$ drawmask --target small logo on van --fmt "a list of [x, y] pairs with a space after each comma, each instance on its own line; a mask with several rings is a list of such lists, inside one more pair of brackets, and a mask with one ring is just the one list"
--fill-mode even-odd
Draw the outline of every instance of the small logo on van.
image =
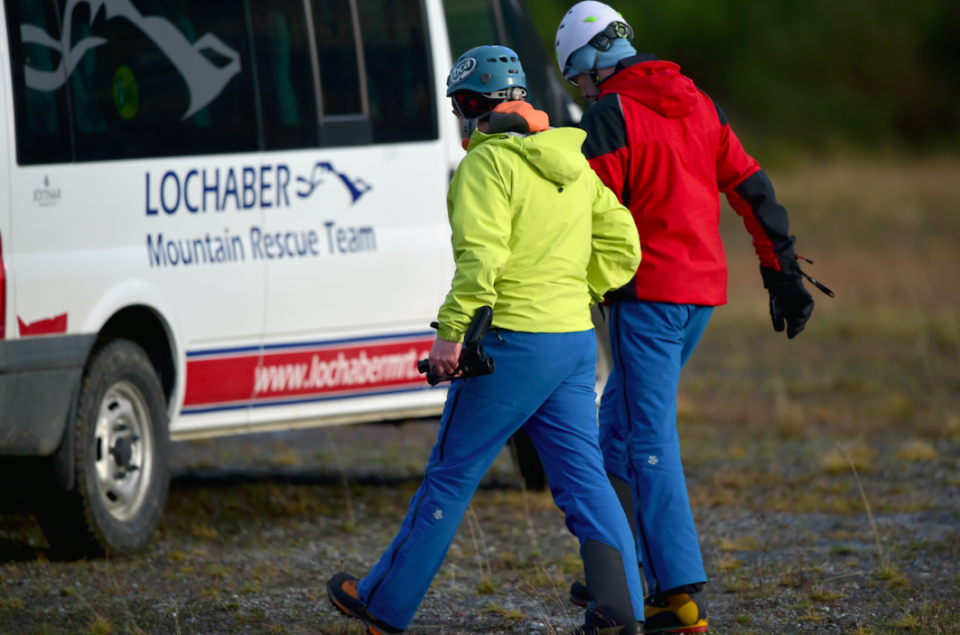
[[460, 83], [465, 80], [473, 74], [478, 66], [477, 58], [470, 57], [462, 60], [455, 65], [451, 71], [449, 81], [452, 86]]
[[349, 191], [352, 198], [352, 204], [357, 202], [363, 195], [373, 188], [361, 178], [353, 179], [344, 173], [340, 172], [329, 162], [319, 162], [314, 166], [309, 179], [299, 175], [296, 180], [306, 188], [296, 194], [301, 198], [309, 198], [318, 186], [324, 183], [324, 177], [332, 175], [338, 178]]
[[47, 207], [56, 205], [61, 200], [61, 188], [51, 187], [49, 177], [45, 175], [42, 187], [35, 189], [33, 193], [33, 202], [42, 207]]

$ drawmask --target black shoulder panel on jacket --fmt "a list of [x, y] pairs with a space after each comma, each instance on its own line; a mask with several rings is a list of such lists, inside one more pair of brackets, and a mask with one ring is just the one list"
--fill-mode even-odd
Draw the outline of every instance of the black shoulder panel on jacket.
[[721, 126], [725, 126], [729, 124], [728, 120], [724, 112], [716, 102], [711, 99], [715, 107], [718, 117]]
[[627, 145], [626, 123], [618, 94], [607, 94], [585, 111], [579, 125], [587, 134], [587, 138], [583, 145], [583, 152], [588, 160], [607, 154], [613, 153]]
[[698, 88], [702, 94], [710, 98], [714, 106], [721, 126], [725, 126], [729, 124], [728, 120], [725, 114], [718, 104], [713, 100], [709, 96], [706, 92]]
[[620, 60], [616, 67], [616, 73], [630, 66], [641, 63], [651, 61], [659, 61], [660, 58], [648, 53], [642, 53], [631, 57]]

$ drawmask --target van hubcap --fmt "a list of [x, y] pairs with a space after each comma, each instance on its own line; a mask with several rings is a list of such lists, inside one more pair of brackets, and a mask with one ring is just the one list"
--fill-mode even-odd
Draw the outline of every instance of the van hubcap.
[[140, 391], [129, 382], [121, 381], [111, 386], [102, 400], [97, 421], [95, 442], [97, 482], [104, 503], [108, 511], [118, 520], [127, 521], [136, 515], [141, 508], [148, 492], [152, 474], [153, 440], [152, 427], [146, 401]]

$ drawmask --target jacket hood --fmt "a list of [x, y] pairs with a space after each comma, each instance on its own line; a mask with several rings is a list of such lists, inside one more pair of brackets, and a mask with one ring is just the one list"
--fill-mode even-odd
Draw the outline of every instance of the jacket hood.
[[616, 93], [630, 98], [648, 107], [663, 116], [673, 118], [686, 116], [692, 112], [697, 101], [698, 90], [692, 80], [679, 72], [680, 68], [676, 63], [649, 58], [653, 56], [639, 56], [622, 60], [617, 72], [600, 85], [601, 97], [608, 93]]
[[485, 134], [478, 130], [473, 133], [468, 148], [468, 153], [479, 146], [495, 146], [515, 153], [525, 160], [542, 176], [548, 180], [561, 186], [565, 186], [576, 182], [588, 165], [581, 148], [586, 138], [586, 133], [580, 129], [570, 128], [557, 128], [526, 136], [510, 133]]

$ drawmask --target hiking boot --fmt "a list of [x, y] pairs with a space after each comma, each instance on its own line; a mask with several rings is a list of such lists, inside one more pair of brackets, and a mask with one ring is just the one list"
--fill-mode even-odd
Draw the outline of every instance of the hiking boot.
[[593, 600], [588, 591], [585, 582], [581, 580], [579, 580], [572, 583], [570, 589], [570, 601], [575, 604], [581, 607], [586, 608]]
[[610, 620], [604, 618], [596, 612], [596, 604], [591, 604], [587, 609], [585, 616], [585, 621], [583, 625], [577, 627], [572, 631], [572, 635], [643, 635], [644, 631], [644, 626], [642, 622], [637, 622], [628, 624], [612, 625]]
[[357, 584], [359, 579], [345, 572], [338, 572], [327, 582], [327, 594], [335, 608], [348, 617], [360, 620], [366, 625], [368, 635], [399, 635], [404, 630], [395, 628], [381, 621], [367, 611], [365, 607], [358, 597]]
[[647, 633], [688, 634], [708, 632], [707, 614], [705, 607], [696, 595], [681, 593], [667, 597], [650, 597], [645, 602], [645, 629]]

